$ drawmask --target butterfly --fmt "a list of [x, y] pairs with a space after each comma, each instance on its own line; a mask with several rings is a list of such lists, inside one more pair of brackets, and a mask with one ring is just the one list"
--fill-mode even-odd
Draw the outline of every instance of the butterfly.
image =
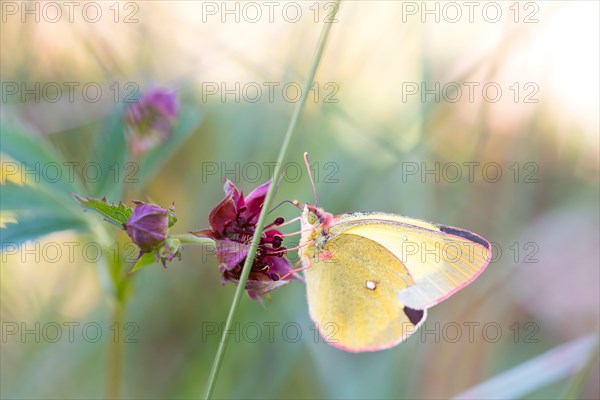
[[[417, 330], [426, 319], [427, 309], [443, 301], [473, 281], [487, 266], [491, 257], [491, 244], [479, 235], [463, 229], [382, 212], [354, 212], [335, 216], [318, 207], [315, 203], [302, 206], [300, 254], [307, 290], [309, 313], [325, 341], [334, 346], [350, 352], [378, 351], [397, 345]], [[308, 166], [307, 154], [304, 160]]]

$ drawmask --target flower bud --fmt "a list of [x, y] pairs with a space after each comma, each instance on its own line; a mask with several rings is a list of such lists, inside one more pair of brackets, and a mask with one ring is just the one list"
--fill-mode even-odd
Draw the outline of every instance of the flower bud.
[[136, 202], [136, 206], [131, 216], [125, 224], [126, 231], [134, 243], [139, 247], [142, 252], [150, 252], [159, 248], [163, 245], [167, 237], [169, 217], [169, 211], [153, 204], [149, 204], [141, 202]]
[[149, 90], [139, 99], [137, 103], [133, 103], [127, 108], [125, 117], [128, 130], [127, 140], [131, 153], [137, 158], [149, 150], [168, 140], [179, 113], [179, 105], [174, 91], [161, 88], [155, 88]]
[[166, 269], [166, 261], [172, 261], [174, 257], [178, 257], [179, 260], [181, 260], [181, 254], [182, 248], [180, 240], [176, 238], [167, 238], [163, 246], [159, 249], [157, 253], [157, 257]]

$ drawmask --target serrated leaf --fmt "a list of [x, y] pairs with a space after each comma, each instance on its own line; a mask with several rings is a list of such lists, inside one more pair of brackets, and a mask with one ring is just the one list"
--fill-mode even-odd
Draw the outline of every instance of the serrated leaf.
[[133, 211], [133, 209], [122, 203], [114, 204], [108, 203], [105, 198], [101, 199], [88, 198], [84, 198], [74, 193], [72, 193], [73, 198], [81, 204], [84, 208], [84, 210], [90, 210], [102, 216], [107, 221], [117, 226], [122, 229], [124, 229], [126, 223], [129, 219]]
[[151, 265], [156, 262], [155, 255], [152, 251], [151, 253], [144, 253], [136, 263], [133, 267], [130, 272], [130, 274], [133, 273], [139, 269]]

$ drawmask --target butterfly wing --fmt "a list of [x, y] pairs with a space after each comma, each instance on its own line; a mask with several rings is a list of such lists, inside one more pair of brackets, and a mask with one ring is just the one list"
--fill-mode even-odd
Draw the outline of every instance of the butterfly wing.
[[374, 351], [392, 347], [408, 337], [426, 319], [426, 311], [412, 310], [399, 303], [397, 294], [414, 284], [405, 266], [389, 251], [381, 245], [370, 239], [359, 235], [342, 233], [331, 236], [322, 246], [311, 244], [302, 252], [304, 264], [311, 267], [305, 271], [309, 309], [311, 317], [318, 327], [324, 339], [333, 346], [352, 352]]
[[336, 217], [335, 223], [331, 230], [331, 235], [356, 235], [370, 240], [380, 245], [392, 254], [404, 265], [413, 283], [399, 290], [396, 295], [399, 302], [413, 309], [424, 310], [444, 300], [474, 280], [487, 266], [491, 257], [491, 245], [483, 238], [471, 232], [458, 228], [436, 224], [387, 213], [352, 213]]

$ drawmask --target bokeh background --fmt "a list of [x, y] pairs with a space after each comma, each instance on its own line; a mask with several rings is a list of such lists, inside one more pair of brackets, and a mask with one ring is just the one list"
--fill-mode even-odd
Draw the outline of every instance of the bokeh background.
[[[320, 205], [334, 214], [364, 209], [392, 212], [473, 230], [495, 243], [494, 261], [475, 283], [431, 310], [425, 327], [406, 342], [386, 352], [347, 354], [318, 340], [308, 315], [303, 283], [295, 282], [276, 291], [263, 306], [244, 297], [214, 395], [219, 398], [448, 398], [475, 389], [471, 397], [598, 398], [599, 232], [599, 6], [597, 2], [478, 2], [469, 22], [469, 7], [438, 2], [343, 1], [316, 77], [317, 81], [287, 155], [288, 168], [276, 199], [312, 202], [312, 191], [302, 163], [302, 152], [309, 151]], [[179, 220], [174, 229], [181, 233], [207, 227], [207, 215], [222, 197], [222, 180], [225, 175], [246, 192], [269, 178], [268, 162], [274, 162], [295, 104], [294, 83], [303, 83], [323, 22], [331, 11], [331, 2], [277, 2], [271, 18], [265, 2], [142, 2], [99, 2], [101, 19], [79, 2], [70, 19], [64, 2], [61, 19], [41, 2], [27, 2], [26, 7], [39, 8], [40, 17], [23, 13], [24, 2], [2, 2], [1, 43], [2, 121], [16, 124], [57, 149], [65, 160], [85, 162], [90, 147], [103, 137], [106, 124], [130, 93], [136, 96], [155, 86], [176, 89], [181, 106], [199, 117], [191, 136], [163, 154], [159, 171], [134, 196], [166, 206], [175, 203]], [[105, 287], [101, 263], [86, 262], [79, 249], [70, 260], [64, 243], [93, 241], [94, 237], [63, 226], [62, 231], [27, 241], [33, 252], [3, 252], [1, 274], [1, 394], [3, 398], [101, 398], [105, 395], [111, 330], [111, 298]], [[122, 398], [201, 398], [220, 337], [213, 329], [224, 323], [236, 287], [221, 286], [216, 259], [207, 248], [187, 246], [182, 261], [170, 263], [166, 270], [156, 265], [136, 273], [124, 320], [133, 324], [119, 331], [138, 341], [123, 343]], [[76, 88], [71, 100], [65, 92], [53, 103], [50, 94], [20, 96], [23, 89], [53, 83], [99, 84], [104, 93], [93, 103]], [[9, 228], [19, 224], [19, 217], [2, 208], [2, 242], [12, 241]], [[104, 330], [97, 342], [85, 340], [80, 328], [94, 322]], [[37, 253], [47, 243], [58, 243], [64, 254], [54, 261]], [[299, 216], [297, 210], [285, 204], [276, 211], [289, 219]], [[43, 338], [54, 335], [53, 322], [62, 326], [62, 336], [55, 344]], [[508, 370], [492, 390], [477, 386]], [[69, 341], [67, 323], [75, 323], [74, 340]], [[134, 201], [133, 195], [109, 200]], [[437, 88], [439, 97], [422, 91]], [[62, 188], [42, 181], [39, 187]], [[256, 101], [256, 85], [264, 91]], [[270, 100], [267, 82], [275, 88]], [[37, 330], [40, 338], [21, 329]], [[11, 160], [3, 150], [3, 164]], [[112, 129], [123, 129], [119, 119]], [[16, 322], [19, 332], [9, 335]], [[118, 235], [108, 224], [105, 231]]]

